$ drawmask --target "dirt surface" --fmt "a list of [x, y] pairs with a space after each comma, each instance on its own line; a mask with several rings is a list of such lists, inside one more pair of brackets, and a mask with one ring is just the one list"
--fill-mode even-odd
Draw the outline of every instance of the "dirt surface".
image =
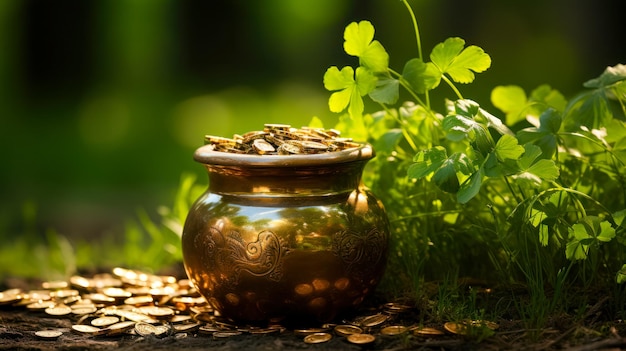
[[[527, 341], [528, 331], [518, 327], [514, 321], [502, 326], [500, 331], [480, 342], [473, 339], [448, 333], [440, 336], [426, 337], [409, 334], [398, 336], [387, 336], [378, 334], [374, 343], [364, 346], [349, 343], [345, 337], [334, 335], [330, 341], [318, 344], [306, 344], [302, 337], [289, 330], [273, 335], [254, 335], [245, 333], [227, 338], [218, 338], [199, 333], [181, 333], [165, 336], [161, 338], [151, 335], [144, 337], [127, 334], [120, 336], [87, 336], [74, 333], [70, 329], [74, 321], [68, 318], [51, 317], [41, 313], [19, 310], [6, 310], [0, 310], [0, 350], [135, 350], [140, 351], [173, 350], [346, 350], [542, 350], [617, 350], [626, 349], [626, 338], [620, 336], [617, 330], [608, 338], [582, 326], [571, 327], [566, 330], [546, 329], [535, 343]], [[63, 334], [55, 340], [43, 340], [34, 334], [40, 330], [61, 330]]]
[[[240, 335], [225, 337], [217, 337], [202, 330], [174, 333], [172, 329], [158, 338], [155, 334], [144, 336], [128, 333], [112, 336], [95, 336], [77, 333], [71, 327], [77, 324], [88, 324], [77, 314], [54, 316], [39, 310], [31, 310], [6, 304], [0, 304], [0, 350], [130, 350], [145, 351], [172, 350], [372, 350], [545, 350], [601, 351], [626, 350], [626, 321], [614, 319], [611, 309], [611, 298], [597, 292], [588, 296], [595, 296], [586, 307], [583, 314], [575, 311], [568, 313], [563, 312], [548, 319], [543, 329], [533, 330], [526, 328], [518, 316], [513, 313], [502, 313], [498, 320], [493, 320], [494, 328], [482, 329], [469, 335], [454, 334], [447, 329], [442, 321], [432, 314], [432, 301], [413, 303], [406, 301], [398, 303], [408, 308], [392, 313], [383, 309], [390, 302], [376, 294], [369, 298], [352, 314], [331, 322], [335, 324], [346, 324], [357, 321], [359, 317], [383, 313], [389, 317], [381, 324], [368, 328], [364, 331], [376, 336], [371, 344], [361, 345], [352, 343], [329, 328], [332, 338], [328, 341], [316, 344], [305, 343], [303, 334], [294, 332], [296, 328], [314, 328], [322, 325], [286, 327], [282, 331], [269, 334], [255, 334], [244, 329]], [[381, 329], [386, 326], [430, 327], [440, 331], [441, 335], [424, 335], [413, 330], [397, 335], [385, 335]], [[0, 284], [0, 289], [41, 286], [41, 282], [36, 283], [17, 279], [5, 285]], [[43, 339], [34, 333], [43, 330], [54, 330], [63, 332], [57, 339]], [[491, 297], [492, 304], [485, 305], [486, 309], [494, 309], [505, 300], [507, 294]], [[524, 298], [521, 292], [516, 298]]]

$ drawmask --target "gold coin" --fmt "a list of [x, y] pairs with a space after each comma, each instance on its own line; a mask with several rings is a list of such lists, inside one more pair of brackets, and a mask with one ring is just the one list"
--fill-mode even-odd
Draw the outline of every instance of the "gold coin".
[[392, 326], [388, 326], [381, 329], [381, 334], [389, 336], [393, 336], [403, 334], [407, 332], [408, 328], [404, 326], [398, 325], [394, 325]]
[[328, 329], [320, 328], [308, 328], [306, 329], [296, 329], [293, 331], [295, 335], [302, 336], [304, 336], [316, 333], [323, 333], [328, 331]]
[[143, 322], [139, 322], [134, 325], [134, 329], [137, 334], [141, 336], [154, 335], [158, 337], [166, 335], [170, 330], [167, 326], [163, 325], [157, 325], [157, 326]]
[[22, 300], [22, 296], [18, 293], [16, 291], [16, 293], [4, 291], [5, 292], [0, 292], [0, 305], [8, 305], [13, 304]]
[[376, 340], [375, 336], [370, 334], [351, 334], [346, 337], [347, 340], [352, 343], [357, 344], [362, 344], [360, 345], [372, 343]]
[[205, 144], [211, 145], [213, 151], [231, 153], [253, 153], [262, 155], [275, 154], [282, 155], [303, 154], [313, 154], [337, 151], [361, 146], [361, 144], [353, 142], [351, 138], [340, 138], [338, 130], [326, 130], [319, 128], [302, 127], [301, 129], [293, 128], [287, 124], [265, 124], [263, 131], [252, 131], [239, 135], [235, 134], [232, 139], [209, 135], [205, 136]]
[[172, 316], [169, 320], [170, 323], [175, 323], [173, 324], [179, 323], [188, 322], [192, 320], [192, 317], [189, 315], [184, 315], [180, 314], [182, 315], [176, 315]]
[[[211, 144], [236, 144], [235, 140], [219, 136], [205, 135], [204, 139], [206, 143]], [[117, 274], [120, 274], [120, 276], [127, 278], [133, 279], [134, 277], [133, 272], [129, 270], [124, 271], [123, 269], [119, 269]]]
[[281, 329], [277, 328], [271, 328], [267, 327], [269, 328], [260, 328], [250, 329], [249, 332], [251, 334], [261, 335], [268, 334], [279, 333]]
[[122, 321], [124, 322], [119, 322], [111, 325], [104, 329], [105, 330], [106, 330], [107, 335], [117, 335], [122, 334], [134, 328], [136, 322], [132, 321]]
[[97, 311], [96, 307], [92, 305], [84, 305], [76, 306], [78, 305], [73, 305], [71, 309], [71, 313], [77, 315], [87, 315], [93, 313]]
[[66, 281], [47, 281], [42, 283], [42, 288], [45, 289], [53, 290], [66, 289], [69, 285], [70, 284]]
[[130, 321], [137, 322], [155, 323], [158, 322], [154, 319], [144, 314], [131, 311], [127, 310], [117, 310], [113, 313], [121, 318], [122, 318], [126, 319]]
[[263, 139], [255, 139], [253, 142], [253, 147], [256, 152], [262, 155], [276, 151], [274, 147], [268, 142]]
[[96, 327], [104, 327], [112, 325], [119, 322], [119, 318], [115, 316], [104, 316], [92, 320], [90, 324]]
[[127, 298], [124, 300], [124, 304], [128, 305], [137, 306], [143, 306], [152, 304], [154, 300], [152, 296], [150, 295], [146, 295], [142, 296], [136, 296]]
[[168, 307], [152, 306], [147, 306], [141, 310], [141, 312], [146, 314], [157, 319], [165, 319], [169, 317], [174, 316], [175, 312], [174, 310]]
[[72, 325], [72, 330], [80, 334], [99, 335], [106, 333], [106, 329], [102, 329], [89, 325], [85, 325], [80, 324], [76, 325]]
[[214, 315], [209, 312], [201, 312], [192, 317], [194, 318], [193, 319], [200, 322], [211, 323], [212, 323], [215, 317], [214, 316]]
[[360, 325], [364, 327], [372, 327], [377, 326], [387, 321], [388, 320], [388, 316], [383, 314], [375, 314], [377, 315], [373, 315], [366, 317], [362, 320], [361, 319]]
[[71, 296], [63, 299], [62, 302], [65, 305], [72, 305], [82, 300], [82, 297], [79, 295], [75, 296]]
[[181, 324], [175, 324], [173, 325], [173, 329], [177, 332], [192, 332], [197, 331], [201, 327], [201, 323], [183, 323]]
[[411, 309], [411, 306], [406, 305], [398, 303], [387, 303], [383, 305], [383, 306], [385, 310], [391, 313], [399, 313], [407, 311]]
[[41, 330], [41, 331], [34, 332], [36, 336], [44, 340], [54, 340], [61, 336], [63, 334], [61, 331], [53, 330]]
[[38, 302], [34, 302], [27, 305], [26, 308], [30, 310], [44, 310], [48, 308], [56, 306], [54, 305], [56, 304], [52, 301], [36, 301]]
[[265, 124], [264, 125], [264, 131], [269, 132], [269, 131], [282, 130], [288, 131], [291, 127], [291, 125], [287, 124], [275, 124], [267, 123]]
[[71, 277], [70, 278], [70, 284], [75, 287], [80, 288], [86, 289], [90, 287], [91, 287], [91, 280], [87, 278], [80, 276], [73, 276]]
[[63, 316], [72, 313], [72, 309], [68, 306], [62, 305], [57, 305], [55, 306], [49, 307], [45, 309], [45, 313], [49, 315], [56, 316]]
[[323, 343], [328, 341], [332, 339], [332, 335], [328, 333], [320, 332], [321, 333], [316, 333], [310, 334], [304, 337], [304, 342], [310, 344], [314, 344]]
[[468, 328], [466, 324], [457, 322], [446, 322], [444, 325], [445, 330], [446, 330], [451, 333], [461, 335], [467, 335], [468, 331]]
[[95, 303], [102, 304], [106, 304], [110, 305], [115, 303], [116, 299], [112, 297], [105, 295], [101, 293], [92, 293], [94, 294], [90, 294], [83, 296], [88, 299]]
[[69, 297], [72, 297], [80, 295], [79, 291], [74, 289], [62, 289], [60, 290], [52, 291], [50, 294], [51, 297], [55, 297], [61, 299]]
[[353, 334], [358, 334], [363, 333], [363, 329], [357, 326], [349, 325], [338, 325], [334, 327], [334, 329], [335, 333], [341, 336], [347, 336]]
[[110, 287], [102, 290], [102, 293], [107, 296], [112, 298], [121, 299], [128, 298], [132, 296], [132, 293], [128, 291], [121, 288], [114, 287]]
[[475, 327], [487, 327], [488, 329], [495, 330], [499, 328], [499, 326], [497, 323], [489, 321], [483, 320], [473, 320], [469, 322], [469, 325]]
[[302, 148], [299, 145], [292, 142], [286, 142], [281, 145], [280, 146], [278, 150], [280, 154], [298, 154], [302, 152]]
[[268, 135], [268, 132], [258, 131], [251, 131], [253, 132], [249, 132], [242, 135], [242, 143], [246, 144], [251, 142], [256, 139], [263, 138]]
[[306, 141], [306, 140], [301, 142], [302, 148], [306, 151], [308, 150], [316, 152], [328, 150], [328, 146], [322, 143], [313, 141]]
[[429, 327], [419, 327], [414, 329], [413, 328], [413, 333], [417, 335], [417, 334], [422, 335], [442, 335], [446, 334], [442, 331], [438, 329]]
[[217, 332], [213, 332], [212, 334], [214, 338], [226, 338], [234, 336], [237, 336], [242, 334], [242, 332], [238, 331], [215, 331]]
[[203, 325], [205, 326], [201, 326], [198, 330], [199, 333], [206, 334], [213, 334], [213, 333], [221, 331], [219, 328], [213, 326], [207, 325]]

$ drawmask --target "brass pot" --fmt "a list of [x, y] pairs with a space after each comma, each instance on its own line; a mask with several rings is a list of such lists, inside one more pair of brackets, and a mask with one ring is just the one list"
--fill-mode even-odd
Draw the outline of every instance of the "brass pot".
[[388, 254], [389, 224], [383, 206], [361, 183], [361, 175], [366, 162], [375, 155], [371, 145], [364, 145], [340, 151], [308, 155], [253, 155], [218, 152], [205, 145], [196, 150], [193, 158], [207, 168], [209, 179], [209, 189], [196, 201], [189, 213], [183, 230], [182, 245], [185, 269], [190, 279], [200, 292], [221, 315], [236, 321], [255, 322], [277, 321], [282, 319], [327, 321], [360, 304], [379, 282], [383, 274]]

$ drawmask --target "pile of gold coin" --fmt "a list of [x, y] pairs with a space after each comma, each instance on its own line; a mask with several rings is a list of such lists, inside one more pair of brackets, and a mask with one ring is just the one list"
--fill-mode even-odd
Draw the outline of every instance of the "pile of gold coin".
[[[453, 334], [467, 334], [467, 329], [476, 326], [497, 329], [497, 324], [485, 321], [472, 321], [465, 324], [446, 323], [444, 329], [401, 324], [399, 317], [412, 310], [411, 306], [400, 303], [386, 303], [373, 312], [336, 324], [325, 324], [320, 327], [288, 330], [284, 325], [270, 323], [264, 327], [239, 325], [220, 316], [195, 289], [188, 279], [177, 279], [171, 276], [156, 275], [118, 267], [110, 273], [99, 274], [92, 277], [74, 276], [67, 281], [50, 281], [42, 283], [41, 288], [33, 290], [12, 289], [0, 292], [0, 308], [22, 309], [56, 318], [66, 318], [72, 321], [71, 332], [92, 337], [126, 335], [183, 338], [189, 336], [209, 336], [215, 339], [226, 338], [244, 334], [259, 335], [288, 333], [302, 338], [303, 342], [313, 344], [328, 342], [337, 336], [350, 343], [364, 345], [372, 344], [379, 337], [393, 337], [410, 334], [415, 336], [432, 337], [446, 334], [444, 330]], [[43, 340], [56, 340], [68, 330], [49, 328], [35, 332], [35, 336]]]
[[287, 124], [265, 124], [263, 131], [251, 131], [242, 135], [236, 134], [231, 138], [207, 135], [205, 137], [205, 144], [212, 146], [214, 151], [242, 154], [277, 155], [316, 154], [343, 150], [361, 146], [350, 138], [342, 138], [339, 131], [332, 129], [313, 128], [309, 127], [294, 128]]

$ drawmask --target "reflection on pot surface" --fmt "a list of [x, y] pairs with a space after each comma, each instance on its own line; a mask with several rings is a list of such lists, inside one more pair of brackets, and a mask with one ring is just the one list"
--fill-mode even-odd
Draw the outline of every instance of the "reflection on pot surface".
[[262, 168], [241, 164], [215, 165], [197, 155], [196, 159], [204, 163], [209, 171], [210, 185], [208, 191], [197, 200], [190, 212], [183, 232], [183, 250], [185, 265], [189, 277], [198, 289], [223, 316], [242, 321], [269, 321], [287, 318], [328, 321], [340, 313], [361, 303], [380, 280], [386, 263], [389, 230], [386, 216], [382, 206], [369, 191], [360, 186], [360, 174], [365, 163], [373, 154], [351, 153], [339, 162], [335, 159], [306, 167], [269, 164]]

